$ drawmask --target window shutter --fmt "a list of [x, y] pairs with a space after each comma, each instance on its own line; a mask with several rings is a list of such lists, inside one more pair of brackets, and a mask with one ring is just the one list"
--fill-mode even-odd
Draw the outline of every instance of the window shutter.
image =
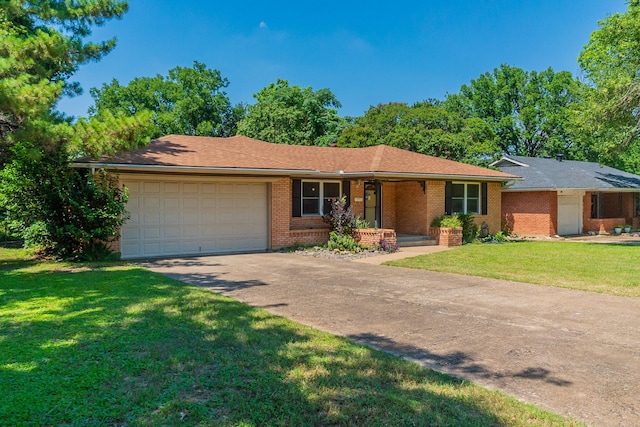
[[452, 182], [448, 180], [445, 184], [445, 214], [450, 215], [451, 215], [452, 209]]
[[488, 184], [484, 181], [481, 185], [481, 211], [482, 215], [487, 215], [488, 211]]
[[350, 181], [348, 180], [343, 180], [342, 185], [342, 192], [343, 194], [346, 198], [347, 206], [351, 206], [350, 187]]
[[292, 179], [292, 217], [301, 217], [301, 179]]

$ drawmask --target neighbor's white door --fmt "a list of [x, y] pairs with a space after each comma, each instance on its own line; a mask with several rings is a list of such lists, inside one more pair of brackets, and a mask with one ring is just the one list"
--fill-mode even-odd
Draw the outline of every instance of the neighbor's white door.
[[130, 213], [130, 218], [124, 225], [121, 231], [121, 252], [123, 258], [130, 258], [225, 253], [264, 250], [268, 248], [268, 217], [267, 184], [263, 183], [153, 180], [137, 180], [124, 178], [123, 183], [128, 188], [130, 193], [127, 209]]
[[580, 234], [582, 231], [582, 197], [578, 195], [558, 195], [558, 235], [565, 235]]

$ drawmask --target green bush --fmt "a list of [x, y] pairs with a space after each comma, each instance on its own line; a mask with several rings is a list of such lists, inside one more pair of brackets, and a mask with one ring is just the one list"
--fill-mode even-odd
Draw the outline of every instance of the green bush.
[[502, 243], [506, 242], [506, 238], [508, 235], [502, 231], [501, 231], [499, 232], [498, 232], [493, 235], [488, 235], [480, 240], [484, 243]]
[[331, 231], [329, 240], [326, 247], [330, 250], [336, 250], [354, 252], [360, 252], [363, 248], [355, 240], [351, 235], [345, 234], [341, 235], [334, 231]]
[[370, 228], [369, 222], [357, 216], [355, 219], [354, 228], [359, 229], [363, 229]]
[[457, 215], [449, 216], [451, 215], [445, 215], [436, 218], [435, 217], [431, 224], [431, 227], [436, 227], [455, 228], [463, 226], [461, 222]]
[[461, 223], [462, 229], [462, 239], [464, 244], [471, 243], [478, 238], [479, 229], [474, 220], [474, 216], [471, 214], [458, 214], [457, 216]]
[[39, 246], [47, 253], [62, 259], [73, 259], [86, 252], [95, 252], [97, 242], [109, 242], [117, 239], [120, 228], [127, 218], [125, 207], [128, 196], [127, 190], [119, 187], [118, 177], [101, 170], [91, 173], [91, 171], [75, 169], [69, 165], [66, 152], [38, 153], [34, 154], [24, 146], [17, 146], [14, 151], [15, 160], [0, 171], [0, 207], [10, 224], [10, 228], [20, 235], [27, 244]]

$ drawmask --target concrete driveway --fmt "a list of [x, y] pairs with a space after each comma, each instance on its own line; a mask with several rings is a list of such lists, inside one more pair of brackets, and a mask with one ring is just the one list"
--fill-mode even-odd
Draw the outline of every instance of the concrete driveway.
[[555, 412], [576, 418], [595, 426], [640, 426], [640, 300], [496, 280], [342, 261], [327, 260], [286, 253], [267, 253], [148, 261], [140, 264], [179, 280], [207, 288], [302, 323], [370, 345], [415, 361], [423, 365], [506, 393]]

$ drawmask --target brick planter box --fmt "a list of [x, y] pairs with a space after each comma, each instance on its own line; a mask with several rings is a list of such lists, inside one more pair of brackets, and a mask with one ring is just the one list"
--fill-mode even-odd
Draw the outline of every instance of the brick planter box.
[[430, 234], [437, 242], [439, 246], [445, 246], [449, 247], [460, 246], [462, 245], [462, 227], [448, 228], [450, 227], [432, 227], [430, 230]]
[[395, 230], [391, 229], [383, 229], [369, 228], [367, 229], [353, 229], [352, 234], [354, 240], [363, 246], [372, 248], [380, 245], [381, 240], [385, 240], [390, 245], [397, 245], [397, 238]]

